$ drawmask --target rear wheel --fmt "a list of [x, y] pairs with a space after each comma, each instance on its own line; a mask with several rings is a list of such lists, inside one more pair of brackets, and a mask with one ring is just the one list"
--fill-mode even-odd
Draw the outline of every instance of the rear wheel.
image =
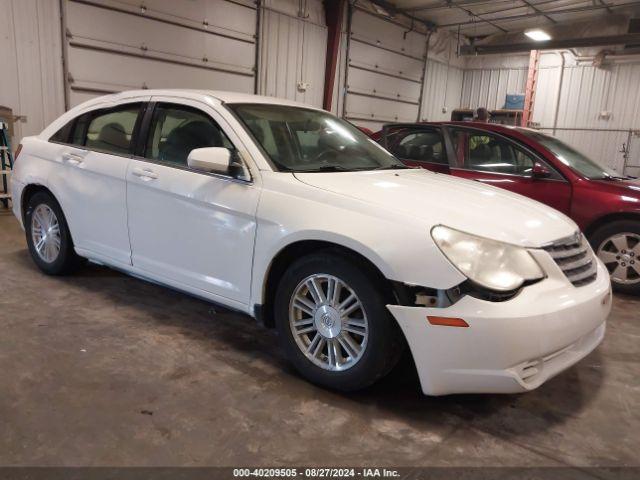
[[310, 381], [336, 390], [349, 391], [364, 388], [388, 373], [398, 361], [404, 345], [400, 331], [386, 308], [387, 298], [381, 287], [359, 266], [340, 255], [327, 253], [308, 256], [294, 263], [283, 276], [276, 295], [275, 307], [276, 323], [283, 348], [296, 368]]
[[64, 214], [57, 202], [51, 195], [45, 192], [36, 192], [28, 201], [25, 216], [25, 228], [27, 244], [32, 258], [38, 267], [44, 272], [51, 275], [60, 275], [70, 272], [80, 263], [80, 259], [75, 252]]
[[597, 255], [607, 267], [611, 276], [612, 285], [615, 291], [630, 294], [640, 294], [640, 222], [634, 221], [617, 221], [599, 228], [590, 238], [591, 243]]

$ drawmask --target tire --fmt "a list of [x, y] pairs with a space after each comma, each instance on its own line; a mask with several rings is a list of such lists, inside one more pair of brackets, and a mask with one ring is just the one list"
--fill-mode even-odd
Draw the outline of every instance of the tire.
[[[77, 268], [81, 262], [81, 258], [75, 253], [72, 240], [65, 217], [58, 203], [49, 193], [41, 191], [34, 194], [28, 201], [25, 216], [25, 229], [28, 248], [33, 260], [42, 271], [49, 275], [63, 275], [71, 272]], [[48, 230], [49, 239], [42, 244], [37, 240], [43, 238], [42, 224], [51, 226]], [[60, 243], [58, 248], [55, 248], [55, 243]], [[47, 249], [44, 245], [50, 245], [51, 249]], [[57, 238], [57, 242], [52, 239]]]
[[[405, 345], [402, 333], [386, 307], [389, 297], [370, 270], [342, 255], [329, 251], [302, 257], [290, 266], [280, 281], [276, 294], [274, 309], [276, 324], [281, 344], [291, 362], [302, 375], [313, 383], [339, 391], [355, 391], [369, 386], [387, 374], [397, 364]], [[314, 280], [321, 291], [325, 302], [315, 302], [312, 291]], [[293, 300], [295, 293], [307, 300], [306, 313]], [[327, 300], [330, 286], [341, 284], [334, 301]], [[344, 305], [342, 311], [347, 313], [348, 322], [332, 306]], [[317, 355], [303, 353], [307, 347], [317, 351]], [[294, 335], [294, 328], [299, 331], [312, 330], [308, 333]], [[301, 322], [301, 327], [293, 327], [292, 320]], [[328, 346], [332, 344], [336, 346], [331, 354]]]
[[609, 223], [599, 228], [590, 236], [589, 240], [598, 257], [604, 262], [611, 275], [612, 286], [615, 292], [636, 295], [640, 295], [640, 221], [625, 220]]

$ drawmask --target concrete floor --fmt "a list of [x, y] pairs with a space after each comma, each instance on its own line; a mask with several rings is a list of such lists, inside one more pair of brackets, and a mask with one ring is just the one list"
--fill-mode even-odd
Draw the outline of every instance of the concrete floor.
[[640, 443], [640, 299], [616, 297], [604, 345], [576, 366], [530, 394], [506, 396], [454, 396], [433, 399], [421, 395], [415, 374], [410, 367], [364, 392], [344, 396], [309, 385], [294, 372], [277, 348], [275, 335], [258, 327], [252, 319], [215, 309], [205, 302], [96, 266], [87, 266], [74, 276], [58, 279], [42, 275], [30, 260], [22, 232], [13, 216], [0, 210], [0, 465], [209, 465], [214, 466], [263, 465], [512, 466], [607, 466], [640, 465], [638, 450]]

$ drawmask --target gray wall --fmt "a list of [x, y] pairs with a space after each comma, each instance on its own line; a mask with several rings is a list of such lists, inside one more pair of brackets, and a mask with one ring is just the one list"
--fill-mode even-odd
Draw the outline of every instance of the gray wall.
[[[96, 95], [125, 89], [174, 87], [223, 89], [251, 92], [292, 99], [320, 107], [322, 103], [327, 35], [322, 0], [263, 0], [260, 32], [256, 33], [256, 9], [254, 0], [192, 0], [184, 3], [167, 0], [146, 0], [143, 12], [139, 0], [90, 0], [94, 5], [67, 0], [0, 0], [0, 26], [5, 47], [0, 50], [0, 60], [5, 68], [0, 80], [0, 105], [8, 106], [27, 120], [16, 125], [15, 139], [37, 133], [65, 110], [65, 95], [70, 106]], [[422, 120], [447, 120], [455, 107], [502, 107], [507, 93], [524, 93], [528, 69], [528, 55], [464, 57], [456, 56], [456, 38], [441, 31], [431, 36], [425, 69], [426, 32], [412, 30], [410, 26], [394, 24], [358, 10], [354, 12], [350, 48], [347, 52], [347, 21], [344, 25], [332, 105], [332, 110], [374, 130], [391, 121], [409, 121]], [[567, 52], [563, 69], [558, 53], [542, 54], [533, 119], [544, 130], [558, 135], [599, 162], [622, 172], [626, 161], [627, 173], [640, 174], [640, 137], [629, 132], [640, 130], [640, 57], [629, 57], [594, 68], [591, 59], [577, 59]], [[68, 55], [69, 88], [65, 93], [62, 59], [65, 49]], [[60, 17], [64, 12], [68, 31], [63, 43]], [[623, 144], [629, 147], [628, 159], [624, 159]], [[420, 99], [421, 81], [425, 86]]]
[[15, 125], [14, 141], [24, 136], [38, 133], [64, 111], [64, 99], [61, 38], [59, 2], [55, 0], [0, 0], [0, 36], [2, 43], [0, 50], [0, 63], [2, 70], [0, 77], [0, 104], [12, 108], [14, 115], [22, 115], [25, 119]]
[[[261, 32], [256, 34], [256, 9], [254, 0], [145, 0], [143, 11], [140, 0], [88, 0], [82, 3], [71, 0], [0, 0], [0, 32], [4, 41], [0, 54], [4, 72], [0, 77], [0, 104], [13, 108], [14, 114], [26, 117], [26, 122], [16, 124], [14, 143], [22, 137], [38, 133], [65, 110], [65, 95], [68, 108], [95, 96], [128, 89], [151, 88], [198, 88], [254, 92], [291, 99], [317, 106], [322, 106], [326, 44], [326, 30], [322, 0], [305, 0], [301, 12], [299, 0], [263, 0]], [[67, 55], [68, 84], [65, 92], [63, 52]], [[65, 41], [61, 40], [62, 15], [66, 24]], [[256, 58], [256, 40], [259, 36], [259, 50]]]

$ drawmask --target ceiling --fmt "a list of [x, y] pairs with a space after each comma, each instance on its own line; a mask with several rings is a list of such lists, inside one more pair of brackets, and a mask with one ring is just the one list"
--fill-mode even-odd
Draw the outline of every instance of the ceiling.
[[604, 16], [616, 14], [625, 14], [631, 17], [640, 15], [640, 0], [389, 0], [385, 3], [392, 5], [402, 12], [419, 19], [425, 20], [433, 24], [440, 30], [448, 30], [460, 33], [470, 38], [481, 37], [498, 33], [520, 32], [533, 27], [544, 27], [596, 19]]

